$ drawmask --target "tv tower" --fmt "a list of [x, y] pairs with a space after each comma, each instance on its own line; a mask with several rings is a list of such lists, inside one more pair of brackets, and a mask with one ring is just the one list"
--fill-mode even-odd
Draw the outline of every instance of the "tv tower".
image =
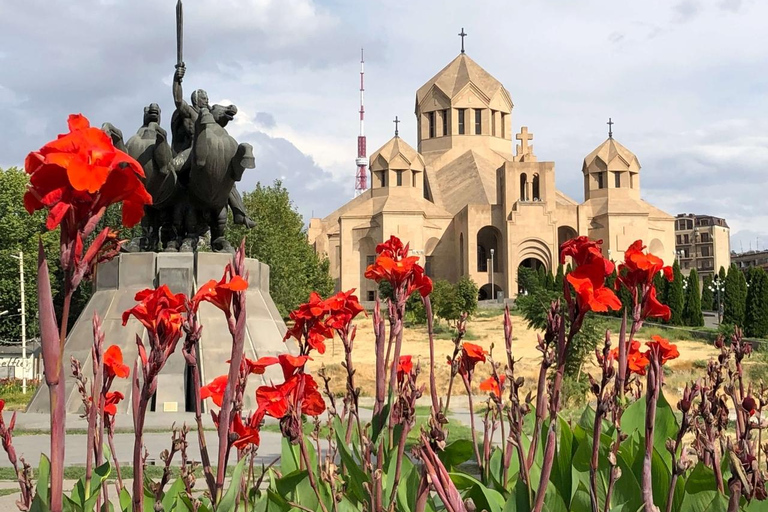
[[364, 132], [364, 62], [363, 50], [361, 47], [360, 89], [360, 108], [359, 112], [360, 118], [360, 124], [358, 140], [358, 152], [356, 160], [357, 169], [355, 181], [355, 196], [362, 194], [367, 188], [367, 171], [366, 169], [368, 162], [366, 154], [366, 138]]

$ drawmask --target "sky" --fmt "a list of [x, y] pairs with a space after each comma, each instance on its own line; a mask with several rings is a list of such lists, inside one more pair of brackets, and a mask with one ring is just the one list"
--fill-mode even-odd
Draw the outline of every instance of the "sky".
[[[460, 52], [460, 29], [466, 30], [466, 53], [504, 84], [514, 101], [512, 127], [529, 126], [538, 160], [555, 161], [557, 187], [576, 200], [583, 200], [581, 165], [583, 158], [607, 137], [607, 119], [613, 118], [614, 137], [640, 158], [642, 197], [672, 215], [684, 212], [724, 216], [731, 228], [733, 250], [768, 249], [768, 30], [768, 2], [757, 0], [646, 0], [638, 3], [607, 0], [472, 1], [444, 0], [394, 1], [344, 0], [187, 0], [184, 6], [185, 97], [197, 88], [206, 88], [213, 103], [234, 103], [240, 110], [228, 131], [240, 141], [254, 145], [257, 168], [247, 171], [238, 188], [246, 190], [281, 179], [304, 218], [327, 215], [353, 196], [358, 118], [359, 52], [366, 48], [366, 130], [369, 154], [393, 136], [393, 118], [400, 116], [400, 136], [415, 146], [414, 92]], [[70, 2], [0, 0], [0, 109], [4, 113], [0, 131], [0, 167], [20, 166], [26, 154], [66, 130], [66, 115], [81, 111], [96, 126], [108, 120], [130, 135], [140, 126], [144, 106], [155, 101], [163, 108], [163, 125], [168, 127], [173, 107], [171, 83], [176, 61], [175, 0], [79, 0]]]

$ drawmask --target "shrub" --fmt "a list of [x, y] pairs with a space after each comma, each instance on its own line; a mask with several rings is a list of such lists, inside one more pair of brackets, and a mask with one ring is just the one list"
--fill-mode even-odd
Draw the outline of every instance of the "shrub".
[[742, 271], [734, 264], [732, 264], [725, 279], [725, 292], [723, 322], [740, 326], [744, 325], [747, 291], [746, 280]]
[[668, 284], [665, 304], [669, 306], [671, 313], [670, 323], [674, 325], [683, 325], [683, 312], [685, 300], [683, 282], [685, 278], [682, 274], [677, 260], [674, 261], [673, 268], [673, 280]]
[[768, 275], [763, 269], [758, 267], [753, 271], [746, 299], [746, 310], [744, 326], [745, 332], [748, 336], [765, 338], [768, 334]]
[[685, 325], [699, 327], [704, 325], [699, 288], [699, 281], [696, 269], [692, 269], [687, 280], [686, 297], [685, 305], [683, 315]]
[[713, 282], [712, 276], [708, 275], [703, 278], [701, 297], [701, 305], [703, 310], [708, 311], [715, 311], [717, 308], [715, 296], [713, 292], [710, 288]]

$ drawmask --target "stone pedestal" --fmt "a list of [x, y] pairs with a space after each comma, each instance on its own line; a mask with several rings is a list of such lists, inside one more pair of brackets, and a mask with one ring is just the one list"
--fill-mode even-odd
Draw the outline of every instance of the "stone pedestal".
[[[216, 253], [132, 253], [122, 255], [98, 267], [94, 281], [95, 292], [70, 332], [65, 347], [67, 410], [71, 413], [82, 411], [82, 402], [68, 368], [69, 356], [81, 361], [86, 376], [92, 376], [91, 346], [93, 342], [92, 321], [94, 311], [102, 318], [107, 346], [117, 343], [122, 349], [125, 363], [132, 367], [138, 354], [135, 338], [138, 333], [149, 350], [146, 329], [131, 316], [126, 326], [122, 326], [122, 313], [136, 305], [135, 296], [138, 291], [166, 284], [173, 293], [184, 293], [192, 297], [199, 286], [211, 279], [221, 280], [227, 263], [231, 262], [231, 255]], [[297, 353], [296, 344], [282, 341], [286, 327], [269, 293], [269, 267], [255, 259], [246, 259], [249, 286], [246, 292], [246, 329], [245, 354], [249, 359], [289, 352]], [[224, 314], [212, 305], [203, 302], [198, 313], [203, 328], [198, 357], [202, 383], [208, 383], [216, 377], [227, 373], [232, 341]], [[156, 412], [193, 411], [194, 407], [192, 395], [192, 380], [181, 352], [182, 339], [159, 376], [154, 408]], [[261, 376], [251, 375], [244, 399], [245, 410], [255, 409], [255, 388], [264, 383], [283, 380], [279, 369], [274, 368]], [[112, 389], [123, 393], [126, 398], [119, 406], [119, 413], [130, 413], [131, 388], [129, 379], [116, 379]], [[45, 412], [49, 410], [47, 390], [43, 384], [30, 404], [29, 412]]]

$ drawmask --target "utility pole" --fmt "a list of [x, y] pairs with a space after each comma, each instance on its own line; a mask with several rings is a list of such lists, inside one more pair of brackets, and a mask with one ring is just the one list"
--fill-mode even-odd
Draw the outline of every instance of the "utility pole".
[[[491, 297], [495, 303], [496, 300], [496, 296], [494, 282], [494, 248], [490, 248], [491, 264]], [[463, 33], [463, 28], [462, 31]]]
[[21, 307], [20, 306], [21, 319], [22, 356], [23, 366], [22, 388], [23, 394], [27, 394], [27, 370], [26, 329], [25, 300], [24, 266], [23, 263], [23, 251], [19, 251], [19, 255], [10, 255], [14, 258], [19, 260], [20, 290], [20, 295]]

